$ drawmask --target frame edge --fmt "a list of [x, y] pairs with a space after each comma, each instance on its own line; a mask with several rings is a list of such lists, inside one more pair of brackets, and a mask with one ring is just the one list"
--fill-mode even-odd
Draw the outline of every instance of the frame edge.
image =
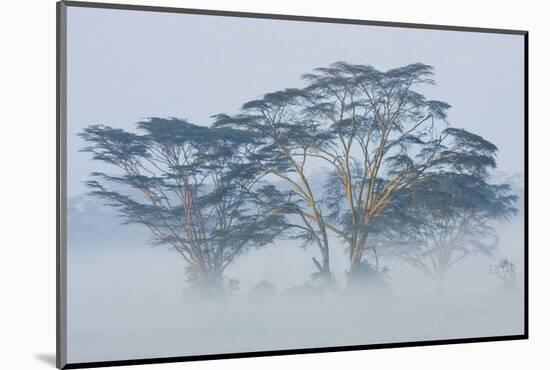
[[523, 54], [524, 52], [523, 71], [523, 89], [524, 87], [523, 97], [524, 121], [523, 125], [524, 129], [523, 145], [524, 151], [523, 165], [525, 174], [523, 179], [524, 183], [523, 216], [523, 223], [524, 227], [523, 234], [524, 241], [523, 242], [523, 271], [524, 307], [523, 314], [524, 318], [523, 331], [525, 335], [525, 339], [529, 339], [529, 32], [525, 32], [523, 36], [524, 41]]
[[508, 29], [488, 28], [481, 27], [415, 23], [392, 21], [365, 20], [350, 18], [336, 18], [317, 16], [303, 16], [294, 14], [264, 13], [210, 9], [190, 8], [146, 5], [135, 5], [119, 3], [111, 3], [71, 0], [61, 0], [66, 6], [102, 9], [157, 12], [172, 13], [178, 13], [202, 15], [266, 19], [295, 21], [325, 23], [362, 25], [388, 27], [409, 28], [430, 30], [453, 31], [520, 35], [525, 35], [529, 32], [526, 30]]
[[57, 230], [56, 237], [56, 367], [62, 370], [67, 364], [67, 321], [66, 256], [66, 127], [67, 97], [66, 93], [67, 65], [67, 5], [61, 1], [56, 3], [56, 173], [56, 226]]
[[[202, 9], [110, 3], [61, 0], [56, 2], [56, 43], [57, 47], [56, 62], [56, 169], [57, 173], [56, 196], [56, 226], [57, 230], [56, 245], [56, 365], [57, 369], [71, 369], [201, 361], [225, 359], [247, 358], [326, 353], [381, 349], [432, 346], [436, 345], [465, 344], [520, 340], [529, 340], [528, 251], [528, 212], [529, 208], [528, 173], [528, 113], [529, 109], [528, 88], [529, 65], [528, 44], [529, 30], [481, 28], [476, 27], [380, 21], [309, 16]], [[341, 24], [451, 31], [518, 35], [524, 38], [524, 166], [525, 176], [524, 183], [525, 191], [524, 205], [525, 209], [524, 222], [525, 227], [524, 242], [524, 334], [482, 337], [430, 340], [331, 347], [326, 347], [214, 354], [169, 357], [71, 363], [67, 363], [67, 271], [66, 248], [67, 222], [66, 199], [67, 79], [67, 7], [175, 13], [246, 18], [266, 19]]]

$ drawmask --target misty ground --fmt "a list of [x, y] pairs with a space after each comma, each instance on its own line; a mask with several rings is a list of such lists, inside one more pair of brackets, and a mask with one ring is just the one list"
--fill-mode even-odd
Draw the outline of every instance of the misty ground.
[[[93, 311], [84, 307], [75, 307], [69, 327], [69, 361], [80, 362], [155, 357], [258, 351], [366, 344], [522, 334], [523, 306], [520, 293], [496, 294], [395, 296], [383, 298], [344, 299], [337, 297], [309, 302], [273, 302], [255, 303], [244, 301], [214, 305], [194, 305], [185, 300], [161, 301], [154, 299], [134, 303], [121, 299], [96, 305]], [[75, 319], [81, 321], [77, 327], [74, 323]]]
[[[241, 259], [227, 271], [228, 277], [240, 280], [239, 288], [226, 303], [197, 301], [187, 288], [183, 263], [175, 254], [161, 247], [151, 247], [144, 243], [129, 243], [133, 239], [141, 240], [140, 230], [121, 226], [109, 246], [102, 241], [68, 249], [68, 361], [79, 362], [274, 350], [443, 339], [523, 334], [523, 291], [519, 288], [513, 291], [503, 289], [500, 281], [488, 273], [489, 266], [500, 256], [509, 256], [522, 266], [523, 229], [518, 220], [501, 228], [501, 248], [495, 257], [474, 256], [455, 268], [449, 275], [443, 291], [439, 293], [434, 284], [412, 268], [393, 260], [382, 261], [390, 270], [385, 288], [353, 292], [344, 289], [320, 296], [305, 285], [314, 269], [311, 258], [316, 253], [313, 248], [304, 250], [287, 241], [251, 253]], [[333, 253], [334, 272], [340, 285], [345, 286], [345, 251]], [[250, 294], [254, 286], [263, 280], [271, 281], [275, 290], [255, 298]]]

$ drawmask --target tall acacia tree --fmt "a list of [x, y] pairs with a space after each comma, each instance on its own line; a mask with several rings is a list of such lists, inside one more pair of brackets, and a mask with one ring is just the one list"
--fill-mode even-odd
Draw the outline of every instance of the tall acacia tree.
[[105, 163], [115, 170], [112, 174], [93, 173], [94, 180], [88, 182], [92, 194], [106, 200], [108, 204], [118, 209], [128, 224], [142, 224], [150, 230], [154, 244], [167, 245], [185, 260], [189, 279], [205, 293], [218, 293], [223, 289], [225, 269], [247, 250], [267, 244], [282, 230], [281, 216], [276, 213], [261, 210], [248, 200], [241, 188], [251, 186], [258, 178], [253, 168], [244, 166], [242, 161], [235, 155], [241, 146], [249, 144], [251, 139], [248, 135], [229, 129], [216, 129], [195, 125], [183, 120], [154, 118], [137, 124], [138, 134], [101, 125], [88, 126], [80, 135], [88, 144], [82, 151], [92, 153], [94, 159]]
[[[271, 178], [271, 184], [248, 189], [249, 194], [266, 209], [278, 214], [282, 213], [291, 216], [286, 219], [287, 225], [296, 231], [295, 237], [302, 239], [308, 244], [313, 244], [318, 248], [320, 260], [313, 258], [318, 274], [325, 280], [332, 283], [333, 277], [330, 266], [330, 255], [328, 230], [339, 233], [338, 229], [327, 222], [322, 210], [322, 194], [315, 193], [312, 181], [307, 172], [307, 164], [318, 155], [319, 149], [332, 145], [332, 133], [324, 129], [314, 122], [302, 119], [302, 107], [304, 91], [297, 89], [286, 89], [288, 90], [265, 94], [263, 98], [245, 103], [242, 108], [243, 113], [233, 116], [221, 114], [215, 116], [214, 127], [234, 128], [256, 137], [256, 141], [244, 147], [241, 155], [265, 178]], [[285, 186], [274, 186], [273, 182], [282, 182]]]
[[518, 212], [514, 205], [518, 197], [512, 194], [510, 186], [506, 184], [490, 184], [485, 181], [483, 176], [443, 173], [427, 179], [410, 189], [403, 190], [395, 197], [383, 216], [379, 219], [373, 242], [383, 250], [418, 269], [442, 286], [447, 272], [456, 264], [472, 254], [480, 254], [491, 255], [498, 244], [499, 240], [495, 227], [497, 222], [508, 220]]
[[[446, 114], [450, 106], [445, 102], [427, 99], [419, 90], [424, 85], [433, 85], [431, 66], [418, 63], [382, 72], [369, 65], [355, 65], [339, 62], [327, 68], [317, 68], [314, 72], [303, 76], [306, 86], [302, 89], [289, 89], [265, 95], [260, 99], [243, 104], [242, 113], [232, 116], [222, 114], [216, 116], [215, 127], [233, 127], [263, 138], [247, 148], [245, 153], [249, 161], [260, 171], [276, 177], [289, 184], [291, 189], [277, 192], [271, 187], [269, 194], [277, 194], [278, 199], [295, 199], [291, 207], [272, 207], [278, 212], [283, 211], [298, 215], [301, 223], [290, 225], [303, 231], [302, 236], [318, 246], [322, 263], [315, 263], [324, 276], [330, 275], [329, 233], [334, 233], [344, 241], [349, 252], [349, 277], [353, 278], [360, 268], [373, 221], [383, 212], [397, 192], [441, 171], [468, 173], [479, 171], [481, 166], [495, 166], [493, 146], [482, 138], [464, 130], [447, 127]], [[326, 165], [331, 178], [326, 191], [314, 191], [312, 185], [318, 181], [310, 171], [313, 163]]]

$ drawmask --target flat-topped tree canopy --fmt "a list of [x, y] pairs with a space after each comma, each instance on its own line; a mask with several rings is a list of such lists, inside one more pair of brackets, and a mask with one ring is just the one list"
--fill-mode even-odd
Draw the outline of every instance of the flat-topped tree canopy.
[[137, 134], [101, 125], [88, 126], [80, 135], [88, 144], [82, 151], [92, 153], [94, 159], [107, 163], [113, 171], [109, 174], [97, 172], [92, 174], [93, 180], [87, 181], [92, 194], [106, 200], [108, 205], [116, 207], [127, 223], [143, 224], [151, 231], [153, 244], [168, 246], [180, 254], [188, 265], [189, 277], [203, 288], [218, 290], [222, 288], [225, 268], [250, 249], [266, 245], [285, 228], [280, 215], [259, 210], [243, 190], [257, 182], [257, 172], [237, 155], [240, 148], [251, 143], [255, 139], [241, 131], [225, 128], [212, 128], [201, 126], [176, 118], [153, 118], [136, 124]]
[[[487, 176], [488, 169], [496, 167], [496, 146], [481, 137], [462, 129], [451, 127], [447, 121], [448, 102], [426, 98], [422, 86], [435, 84], [432, 66], [416, 63], [382, 72], [372, 66], [337, 62], [327, 67], [317, 68], [310, 73], [301, 76], [306, 85], [301, 88], [290, 88], [266, 94], [259, 98], [243, 104], [241, 112], [235, 115], [220, 114], [215, 116], [213, 127], [233, 128], [256, 136], [257, 140], [246, 146], [243, 155], [261, 172], [274, 176], [288, 184], [288, 189], [257, 188], [257, 198], [270, 194], [273, 202], [284, 206], [274, 207], [265, 201], [267, 207], [282, 212], [298, 215], [302, 221], [289, 225], [309, 243], [317, 245], [322, 262], [315, 264], [326, 277], [331, 275], [328, 232], [334, 233], [347, 243], [350, 259], [349, 272], [351, 277], [366, 248], [373, 221], [390, 204], [393, 197], [402, 189], [411, 187], [436, 173], [443, 172]], [[313, 186], [312, 168], [324, 166], [329, 185], [323, 190]], [[287, 205], [293, 199], [293, 206]]]
[[391, 203], [376, 220], [371, 235], [372, 245], [376, 246], [381, 253], [397, 257], [410, 264], [441, 283], [451, 267], [469, 255], [477, 253], [491, 255], [500, 240], [494, 226], [497, 221], [507, 221], [518, 212], [514, 205], [518, 197], [511, 193], [511, 187], [507, 184], [492, 184], [485, 181], [483, 177], [475, 174], [441, 172], [426, 178], [411, 188], [403, 189], [393, 198]]

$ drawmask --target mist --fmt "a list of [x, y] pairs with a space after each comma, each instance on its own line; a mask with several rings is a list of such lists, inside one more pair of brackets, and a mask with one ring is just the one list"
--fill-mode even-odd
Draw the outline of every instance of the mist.
[[[270, 20], [80, 8], [68, 8], [67, 193], [68, 197], [67, 288], [67, 353], [71, 363], [342, 346], [515, 335], [524, 334], [524, 252], [523, 175], [524, 167], [523, 129], [523, 37], [514, 35]], [[450, 268], [443, 281], [436, 281], [385, 249], [365, 250], [362, 261], [367, 264], [369, 275], [358, 285], [349, 285], [350, 245], [329, 232], [331, 288], [318, 281], [313, 258], [320, 258], [319, 249], [283, 234], [259, 248], [249, 247], [222, 272], [227, 289], [218, 297], [200, 296], [189, 278], [188, 263], [175, 251], [157, 242], [146, 227], [127, 220], [101, 199], [88, 195], [90, 174], [98, 171], [120, 176], [105, 163], [92, 159], [106, 157], [82, 148], [94, 142], [81, 136], [86, 129], [101, 124], [136, 135], [136, 123], [151, 117], [179, 117], [182, 125], [195, 124], [194, 129], [211, 127], [215, 113], [238, 114], [243, 103], [280, 89], [305, 87], [300, 75], [339, 61], [372, 66], [383, 71], [425, 62], [425, 72], [433, 67], [436, 84], [421, 85], [417, 92], [450, 103], [448, 116], [443, 115], [439, 134], [449, 126], [469, 131], [495, 144], [490, 156], [497, 168], [488, 178], [496, 184], [510, 184], [519, 212], [505, 223], [495, 219], [492, 225], [499, 243], [490, 254], [470, 253]], [[303, 169], [320, 200], [326, 201], [325, 184], [330, 171], [314, 158]], [[268, 174], [262, 180], [285, 192], [293, 187]], [[503, 260], [514, 270], [513, 279], [494, 273]], [[389, 174], [393, 168], [381, 169], [380, 176]], [[349, 153], [360, 158], [361, 151], [354, 149]], [[412, 158], [420, 151], [409, 149]]]
[[[68, 351], [70, 362], [81, 362], [292, 349], [510, 335], [523, 334], [523, 292], [520, 279], [514, 289], [507, 289], [499, 279], [489, 273], [490, 266], [495, 265], [500, 257], [508, 257], [519, 266], [523, 266], [523, 224], [521, 215], [498, 229], [501, 242], [494, 256], [473, 255], [450, 270], [442, 291], [437, 289], [436, 284], [415, 269], [395, 259], [381, 257], [380, 265], [389, 268], [386, 279], [358, 291], [345, 288], [346, 272], [343, 268], [348, 255], [335, 237], [332, 258], [336, 280], [342, 288], [334, 291], [322, 291], [310, 276], [315, 269], [310, 259], [315, 255], [315, 248], [302, 248], [294, 240], [282, 240], [245, 255], [226, 271], [227, 278], [238, 280], [238, 289], [225, 299], [209, 300], [195, 295], [186, 279], [183, 260], [176, 253], [163, 246], [153, 247], [147, 243], [148, 235], [140, 226], [123, 226], [111, 221], [117, 219], [105, 208], [82, 195], [69, 211], [71, 247], [68, 251]], [[79, 217], [86, 220], [87, 232], [78, 227]], [[90, 207], [100, 214], [93, 217]], [[112, 226], [106, 229], [99, 220]]]

